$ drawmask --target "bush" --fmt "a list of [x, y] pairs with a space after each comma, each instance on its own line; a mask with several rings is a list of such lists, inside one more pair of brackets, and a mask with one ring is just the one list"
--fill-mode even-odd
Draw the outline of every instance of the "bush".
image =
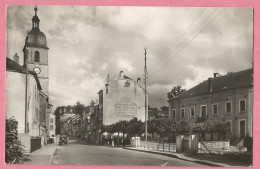
[[247, 148], [247, 152], [249, 153], [252, 153], [253, 140], [252, 137], [247, 136], [244, 141], [244, 146], [248, 147]]
[[24, 147], [18, 139], [18, 133], [17, 128], [18, 122], [12, 118], [8, 118], [10, 119], [6, 119], [6, 123], [5, 142], [5, 162], [9, 164], [18, 164], [23, 163], [24, 160], [28, 159], [28, 155], [27, 157], [23, 152], [24, 151], [22, 147]]

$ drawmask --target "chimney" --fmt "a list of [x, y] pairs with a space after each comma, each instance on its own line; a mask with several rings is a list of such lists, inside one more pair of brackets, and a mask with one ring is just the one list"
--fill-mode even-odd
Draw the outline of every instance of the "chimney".
[[141, 80], [138, 76], [137, 81], [138, 84], [140, 80]]
[[212, 92], [212, 78], [208, 78], [208, 92]]
[[119, 78], [122, 78], [124, 74], [123, 75], [123, 71], [120, 71], [119, 76]]
[[19, 57], [16, 52], [15, 55], [13, 57], [14, 63], [15, 61], [18, 65], [19, 63]]
[[214, 74], [214, 78], [219, 77], [220, 77], [220, 74], [218, 73], [212, 73]]

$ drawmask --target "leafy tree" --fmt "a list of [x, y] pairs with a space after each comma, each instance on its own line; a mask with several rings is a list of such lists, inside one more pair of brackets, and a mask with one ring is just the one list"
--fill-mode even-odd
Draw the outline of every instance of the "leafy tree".
[[121, 123], [120, 122], [116, 122], [113, 126], [113, 131], [116, 132], [117, 132], [117, 145], [119, 148], [119, 135], [121, 131]]
[[176, 127], [177, 133], [182, 134], [189, 133], [190, 129], [190, 126], [188, 122], [184, 120], [180, 120], [182, 121], [178, 121], [176, 124]]
[[6, 119], [6, 123], [5, 142], [5, 162], [11, 164], [18, 164], [23, 163], [24, 160], [28, 160], [28, 156], [27, 156], [22, 152], [24, 151], [22, 147], [24, 147], [18, 139], [18, 134], [17, 127], [18, 123], [15, 119], [11, 118], [7, 118], [9, 119]]
[[161, 118], [160, 119], [156, 119], [157, 122], [155, 123], [157, 124], [156, 127], [156, 133], [159, 134], [160, 138], [162, 138], [168, 136], [168, 135], [171, 131], [171, 125], [170, 127], [171, 123], [171, 119]]
[[157, 126], [156, 121], [157, 123], [156, 119], [151, 119], [147, 121], [147, 127], [148, 133], [151, 133], [152, 134], [152, 138], [154, 138], [154, 134], [155, 134], [157, 130]]
[[196, 119], [196, 123], [200, 123], [204, 122], [209, 118], [206, 116], [197, 116]]
[[227, 134], [228, 130], [228, 128], [226, 124], [224, 123], [218, 122], [217, 121], [215, 125], [216, 131], [218, 134], [218, 139], [222, 140], [225, 139], [225, 135]]
[[206, 132], [204, 123], [202, 122], [200, 123], [196, 123], [193, 129], [193, 133], [197, 133], [199, 136], [200, 141], [202, 141], [204, 138]]
[[207, 120], [204, 124], [205, 125], [204, 129], [205, 127], [206, 133], [210, 133], [211, 135], [211, 140], [213, 140], [213, 134], [217, 132], [216, 127], [216, 123], [211, 120]]
[[137, 117], [132, 118], [129, 122], [128, 131], [128, 132], [130, 135], [139, 136], [141, 136], [144, 132], [144, 123], [140, 120], [137, 119]]
[[167, 98], [170, 99], [177, 97], [177, 96], [186, 91], [186, 90], [181, 88], [181, 86], [174, 86], [172, 90], [171, 91], [167, 93]]
[[126, 120], [121, 120], [120, 122], [119, 120], [120, 128], [121, 128], [120, 131], [122, 132], [123, 136], [123, 146], [126, 146], [124, 145], [125, 133], [126, 135], [128, 131], [128, 127], [130, 124], [130, 122]]

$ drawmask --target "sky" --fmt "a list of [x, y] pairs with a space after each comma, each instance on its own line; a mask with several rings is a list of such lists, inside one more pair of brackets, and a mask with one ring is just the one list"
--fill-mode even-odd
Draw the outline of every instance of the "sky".
[[[98, 91], [104, 88], [108, 73], [111, 81], [118, 77], [120, 70], [133, 79], [141, 78], [144, 83], [144, 48], [147, 48], [147, 61], [148, 75], [147, 84], [149, 95], [149, 106], [154, 107], [167, 106], [167, 94], [176, 84], [187, 90], [212, 76], [216, 71], [222, 75], [247, 69], [252, 68], [253, 50], [253, 8], [223, 8], [155, 7], [135, 7], [55, 6], [38, 6], [38, 15], [40, 19], [40, 29], [46, 36], [49, 49], [49, 92], [50, 102], [56, 107], [60, 106], [73, 105], [78, 101], [86, 105], [92, 100], [96, 101], [98, 97]], [[31, 20], [34, 14], [34, 6], [8, 6], [7, 15], [7, 57], [12, 59], [14, 54], [19, 53], [21, 66], [23, 59], [23, 48], [27, 30], [31, 29]]]

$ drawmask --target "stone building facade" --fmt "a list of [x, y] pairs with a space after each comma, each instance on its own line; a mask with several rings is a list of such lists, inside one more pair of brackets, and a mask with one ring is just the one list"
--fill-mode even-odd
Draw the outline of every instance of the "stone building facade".
[[185, 120], [189, 122], [191, 126], [195, 124], [197, 116], [206, 118], [210, 120], [215, 121], [226, 123], [228, 130], [227, 139], [245, 138], [247, 136], [252, 137], [252, 127], [253, 105], [253, 69], [249, 69], [238, 72], [232, 73], [222, 76], [216, 73], [215, 72], [214, 77], [207, 80], [173, 98], [168, 101], [170, 109], [169, 114], [171, 118], [175, 118], [177, 120]]

